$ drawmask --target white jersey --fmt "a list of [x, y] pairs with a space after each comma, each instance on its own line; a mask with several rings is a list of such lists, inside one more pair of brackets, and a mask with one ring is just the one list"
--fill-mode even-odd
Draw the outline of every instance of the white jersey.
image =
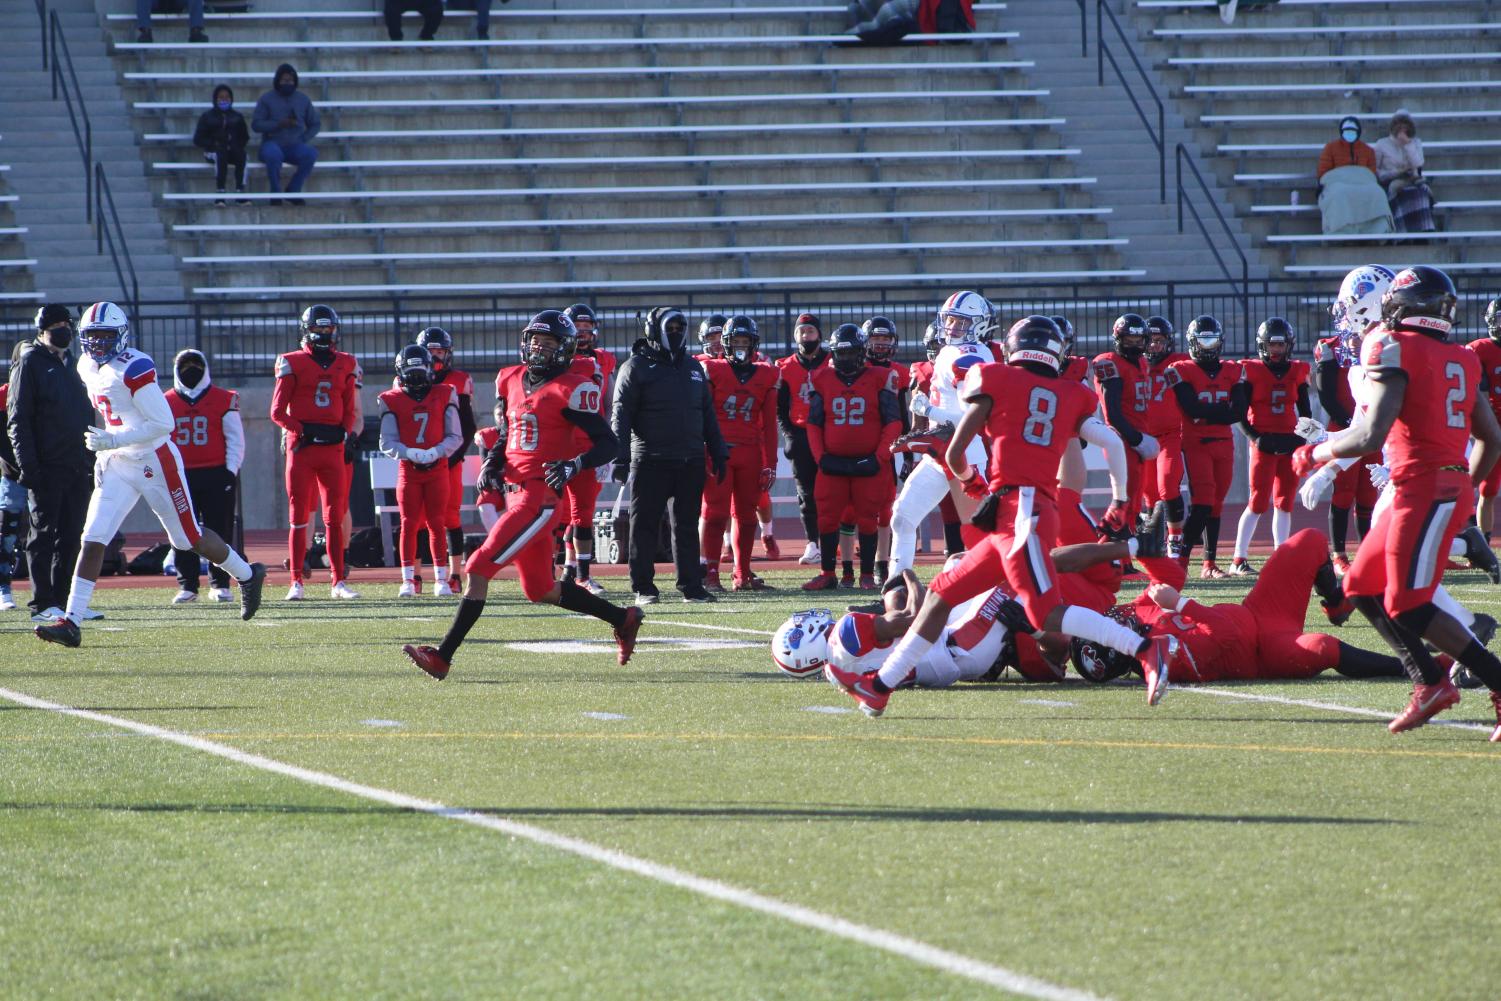
[[[1006, 626], [996, 619], [1002, 603], [1011, 596], [1001, 588], [994, 588], [953, 608], [938, 641], [927, 651], [914, 669], [913, 683], [921, 687], [945, 687], [961, 680], [973, 680], [984, 676], [1000, 656], [1008, 633]], [[879, 642], [875, 637], [874, 624], [876, 616], [870, 613], [847, 613], [836, 622], [829, 637], [829, 660], [841, 669], [857, 673], [879, 670], [896, 646], [896, 641]]]
[[957, 424], [965, 409], [958, 392], [969, 370], [977, 364], [994, 361], [994, 357], [987, 346], [976, 343], [945, 344], [935, 359], [929, 398], [930, 405], [929, 420], [934, 424], [947, 421]]
[[103, 423], [103, 428], [130, 441], [113, 451], [123, 457], [140, 458], [151, 454], [168, 441], [173, 425], [170, 409], [158, 384], [155, 364], [148, 355], [133, 349], [127, 349], [102, 366], [85, 352], [78, 361], [77, 370]]

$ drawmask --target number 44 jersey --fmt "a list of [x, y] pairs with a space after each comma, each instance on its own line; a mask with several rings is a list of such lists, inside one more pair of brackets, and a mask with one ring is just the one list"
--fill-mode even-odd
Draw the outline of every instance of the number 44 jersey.
[[576, 424], [567, 417], [568, 412], [599, 416], [601, 388], [592, 379], [568, 371], [539, 384], [529, 385], [526, 366], [518, 365], [501, 370], [496, 379], [497, 405], [506, 430], [505, 445], [505, 481], [516, 484], [544, 478], [546, 462], [575, 458], [583, 452], [575, 435]]
[[1006, 487], [1034, 487], [1050, 498], [1056, 495], [1059, 462], [1068, 442], [1097, 407], [1096, 395], [1081, 383], [1053, 376], [1044, 376], [1017, 366], [989, 362], [969, 370], [959, 396], [966, 404], [981, 396], [990, 398], [991, 408], [984, 432], [991, 441], [989, 487], [994, 492]]

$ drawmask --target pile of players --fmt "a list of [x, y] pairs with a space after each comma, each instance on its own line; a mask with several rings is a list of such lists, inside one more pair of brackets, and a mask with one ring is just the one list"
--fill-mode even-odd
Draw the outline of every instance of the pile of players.
[[[1409, 704], [1389, 725], [1393, 733], [1413, 729], [1460, 700], [1459, 685], [1488, 688], [1498, 716], [1491, 740], [1501, 742], [1501, 662], [1485, 648], [1496, 623], [1463, 607], [1440, 584], [1449, 557], [1463, 553], [1497, 579], [1496, 559], [1470, 517], [1477, 491], [1492, 499], [1501, 437], [1490, 390], [1501, 370], [1501, 305], [1493, 301], [1485, 311], [1489, 337], [1470, 345], [1450, 344], [1459, 299], [1446, 273], [1423, 265], [1400, 272], [1367, 265], [1348, 274], [1333, 309], [1338, 334], [1319, 345], [1321, 398], [1349, 387], [1328, 428], [1311, 417], [1308, 365], [1293, 360], [1291, 325], [1274, 317], [1258, 329], [1258, 358], [1238, 365], [1218, 359], [1223, 336], [1213, 317], [1200, 317], [1189, 327], [1190, 358], [1172, 358], [1172, 329], [1162, 318], [1121, 317], [1111, 331], [1115, 349], [1092, 361], [1095, 393], [1080, 381], [1065, 325], [1042, 315], [1020, 319], [1005, 334], [998, 363], [982, 357], [969, 364], [957, 392], [958, 420], [895, 440], [890, 450], [921, 454], [977, 503], [967, 520], [984, 534], [925, 588], [905, 566], [885, 581], [882, 605], [835, 619], [822, 609], [796, 614], [775, 634], [773, 658], [788, 674], [822, 673], [871, 716], [881, 716], [896, 688], [992, 677], [1008, 665], [1032, 680], [1061, 680], [1068, 662], [1094, 682], [1139, 672], [1155, 705], [1170, 681], [1306, 677], [1331, 668], [1354, 678], [1409, 676], [1415, 685]], [[1251, 575], [1246, 548], [1270, 494], [1276, 547], [1244, 602], [1206, 607], [1181, 593], [1192, 551], [1205, 531], [1211, 548], [1200, 575], [1220, 577], [1212, 550], [1230, 465], [1229, 426], [1241, 423], [1252, 443], [1252, 502], [1241, 517], [1231, 574]], [[1081, 438], [1105, 451], [1114, 498], [1097, 526], [1078, 502], [1079, 464], [1069, 456]], [[1358, 610], [1390, 645], [1394, 656], [1372, 653], [1302, 628], [1311, 591], [1336, 627]], [[1332, 488], [1334, 543], [1314, 529], [1288, 536], [1292, 501], [1304, 479], [1303, 500], [1311, 509]], [[1129, 603], [1116, 602], [1125, 562], [1138, 559], [1153, 583]], [[1362, 539], [1353, 561], [1344, 556], [1344, 530], [1352, 500], [1360, 511]], [[1179, 454], [1187, 454], [1194, 510], [1185, 513], [1178, 496]], [[1179, 406], [1179, 426], [1153, 419], [1154, 404]], [[1151, 517], [1139, 522], [1133, 504], [1152, 504]], [[951, 344], [940, 349], [934, 368], [944, 369]]]

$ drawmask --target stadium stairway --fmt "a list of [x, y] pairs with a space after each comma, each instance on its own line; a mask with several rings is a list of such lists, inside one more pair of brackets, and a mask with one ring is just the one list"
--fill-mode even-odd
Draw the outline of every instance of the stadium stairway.
[[[34, 287], [50, 300], [80, 305], [106, 297], [124, 297], [109, 253], [98, 254], [94, 229], [86, 222], [84, 194], [88, 181], [63, 99], [52, 100], [49, 73], [42, 68], [42, 28], [33, 4], [16, 2], [0, 5], [0, 33], [10, 40], [0, 52], [0, 72], [7, 84], [0, 92], [0, 120], [3, 124], [9, 190], [15, 194], [14, 225], [28, 230], [21, 237], [27, 258], [35, 258]], [[181, 299], [183, 292], [176, 259], [166, 244], [161, 219], [153, 205], [127, 112], [100, 31], [99, 15], [92, 0], [49, 0], [48, 8], [60, 17], [90, 116], [95, 159], [104, 163], [144, 299]], [[5, 309], [8, 317], [29, 311], [15, 304]]]

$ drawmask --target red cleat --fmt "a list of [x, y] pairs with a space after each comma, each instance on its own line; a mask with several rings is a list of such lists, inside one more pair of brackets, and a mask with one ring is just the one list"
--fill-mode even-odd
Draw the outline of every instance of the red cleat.
[[833, 573], [821, 573], [801, 586], [804, 591], [812, 591], [837, 590], [838, 583]]
[[1228, 572], [1218, 566], [1216, 562], [1212, 560], [1204, 560], [1200, 575], [1201, 579], [1211, 580], [1227, 579], [1230, 575]]
[[746, 577], [734, 576], [732, 584], [732, 591], [761, 591], [770, 589], [763, 579], [753, 573]]
[[1334, 571], [1339, 578], [1343, 578], [1349, 571], [1350, 567], [1349, 561], [1345, 554], [1339, 553], [1331, 555], [1331, 561]]
[[1501, 693], [1493, 691], [1489, 694], [1497, 715], [1497, 724], [1489, 737], [1489, 741], [1495, 743], [1501, 743]]
[[441, 657], [437, 648], [430, 646], [419, 646], [408, 644], [403, 647], [403, 652], [425, 673], [436, 680], [442, 681], [446, 678], [450, 670], [451, 665]]
[[722, 585], [720, 578], [720, 571], [718, 567], [709, 567], [705, 572], [703, 585], [706, 590], [719, 593], [723, 593], [725, 589]]
[[873, 575], [869, 574], [862, 574], [859, 579], [859, 589], [865, 591], [873, 591], [877, 589], [877, 584]]
[[1321, 600], [1321, 606], [1329, 622], [1335, 626], [1342, 626], [1353, 615], [1355, 608], [1351, 599], [1346, 596], [1337, 604], [1332, 605], [1327, 602]]
[[1416, 684], [1410, 702], [1403, 712], [1390, 722], [1388, 728], [1391, 733], [1399, 733], [1420, 727], [1438, 713], [1460, 703], [1460, 690], [1447, 678], [1435, 685]]
[[762, 541], [765, 552], [766, 558], [772, 561], [776, 561], [781, 559], [781, 555], [777, 540], [771, 535], [767, 534], [762, 536]]
[[843, 691], [856, 701], [864, 714], [872, 718], [882, 716], [889, 700], [890, 692], [882, 693], [877, 692], [872, 683], [876, 677], [875, 670], [862, 674], [846, 671], [830, 663], [824, 665], [824, 675], [831, 685]]
[[1157, 705], [1169, 686], [1169, 669], [1171, 663], [1177, 655], [1179, 647], [1178, 639], [1170, 636], [1161, 636], [1150, 639], [1148, 649], [1138, 657], [1143, 673], [1143, 678], [1147, 688], [1147, 702], [1149, 706]]
[[614, 635], [619, 649], [618, 656], [618, 664], [623, 667], [627, 664], [634, 650], [638, 633], [644, 621], [644, 612], [641, 608], [633, 606], [625, 609], [625, 620], [622, 625], [614, 629]]

